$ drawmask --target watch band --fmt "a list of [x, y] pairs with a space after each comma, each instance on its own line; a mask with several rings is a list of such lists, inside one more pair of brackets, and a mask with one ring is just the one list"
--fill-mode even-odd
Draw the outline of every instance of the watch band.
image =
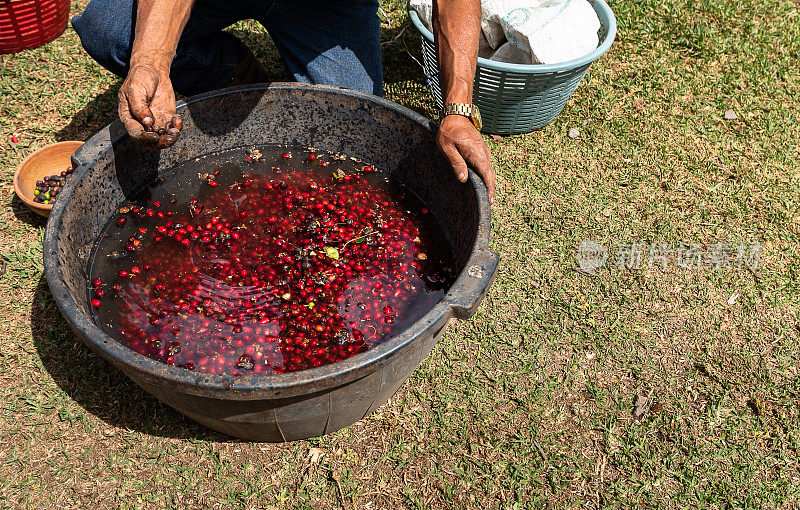
[[440, 113], [439, 120], [441, 121], [446, 115], [461, 115], [467, 117], [479, 131], [482, 127], [482, 122], [479, 110], [477, 106], [473, 104], [459, 103], [446, 103]]

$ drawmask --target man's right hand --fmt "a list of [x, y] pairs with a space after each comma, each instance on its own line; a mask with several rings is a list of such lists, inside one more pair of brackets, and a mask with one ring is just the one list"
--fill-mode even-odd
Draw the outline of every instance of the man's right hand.
[[152, 149], [163, 149], [172, 145], [178, 139], [182, 126], [182, 118], [176, 114], [175, 97], [168, 73], [151, 66], [138, 64], [132, 66], [118, 94], [118, 109], [120, 118], [130, 136], [140, 141], [146, 147]]

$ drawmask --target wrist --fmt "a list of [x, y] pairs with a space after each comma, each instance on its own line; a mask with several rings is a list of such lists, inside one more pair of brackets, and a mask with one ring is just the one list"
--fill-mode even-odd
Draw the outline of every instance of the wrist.
[[448, 114], [441, 117], [440, 126], [446, 124], [461, 124], [465, 123], [473, 126], [471, 119], [465, 115], [457, 114]]
[[482, 126], [482, 121], [479, 109], [478, 107], [470, 102], [471, 103], [446, 103], [440, 112], [440, 121], [443, 121], [449, 117], [460, 117], [471, 123], [477, 130], [481, 130]]
[[134, 68], [141, 67], [148, 68], [157, 72], [163, 75], [169, 76], [169, 72], [171, 64], [172, 57], [159, 53], [152, 52], [142, 53], [133, 52], [130, 61], [130, 69], [133, 70]]

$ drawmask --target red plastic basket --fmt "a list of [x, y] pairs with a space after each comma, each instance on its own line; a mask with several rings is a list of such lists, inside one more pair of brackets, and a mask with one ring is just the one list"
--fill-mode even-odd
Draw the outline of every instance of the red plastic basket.
[[0, 54], [12, 53], [41, 46], [53, 40], [63, 33], [67, 24], [70, 8], [70, 0], [0, 0]]

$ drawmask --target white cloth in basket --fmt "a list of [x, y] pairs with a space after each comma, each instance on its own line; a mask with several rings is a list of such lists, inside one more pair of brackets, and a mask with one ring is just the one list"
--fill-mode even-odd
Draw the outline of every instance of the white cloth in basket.
[[[586, 0], [482, 0], [482, 18], [481, 23], [482, 39], [481, 56], [487, 59], [488, 50], [486, 44], [496, 50], [502, 47], [507, 40], [520, 51], [511, 51], [508, 47], [495, 59], [493, 54], [489, 58], [506, 62], [542, 64], [558, 63], [581, 57], [593, 51], [598, 45], [599, 20], [591, 4]], [[416, 11], [427, 28], [431, 30], [432, 0], [409, 0], [409, 6]]]

